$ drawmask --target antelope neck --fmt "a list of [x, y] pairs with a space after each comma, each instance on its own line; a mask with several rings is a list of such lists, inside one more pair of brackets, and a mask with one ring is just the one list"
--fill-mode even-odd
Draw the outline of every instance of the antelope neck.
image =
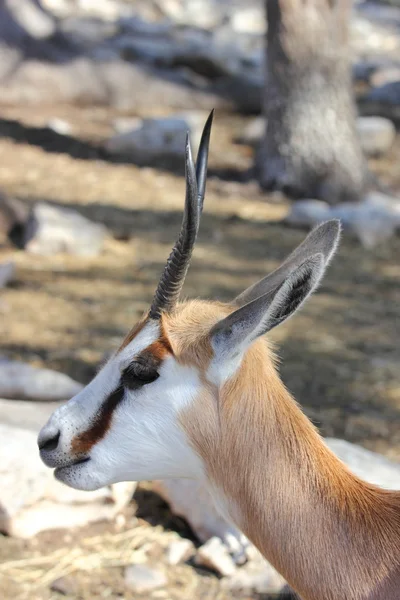
[[360, 480], [332, 453], [282, 384], [265, 345], [255, 349], [250, 350], [236, 376], [225, 385], [220, 393], [220, 439], [212, 461], [208, 462], [209, 474], [213, 486], [217, 485], [227, 503], [230, 516], [304, 600], [400, 600], [400, 492], [385, 491]]

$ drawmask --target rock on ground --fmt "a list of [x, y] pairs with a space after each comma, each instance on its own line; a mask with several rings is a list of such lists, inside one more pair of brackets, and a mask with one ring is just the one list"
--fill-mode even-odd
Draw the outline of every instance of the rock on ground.
[[362, 114], [367, 115], [376, 115], [384, 117], [396, 122], [400, 122], [400, 82], [398, 79], [397, 81], [393, 81], [372, 89], [363, 97], [360, 99], [359, 104]]
[[213, 537], [217, 537], [221, 539], [237, 564], [241, 564], [247, 560], [247, 550], [249, 543], [245, 535], [233, 525], [227, 523], [218, 512], [209, 493], [206, 488], [196, 481], [185, 479], [169, 479], [153, 483], [153, 490], [161, 496], [170, 506], [173, 513], [186, 519], [189, 524], [201, 542], [206, 542]]
[[230, 576], [223, 581], [223, 587], [232, 590], [240, 590], [248, 592], [254, 591], [259, 594], [278, 594], [284, 590], [286, 586], [286, 580], [259, 554], [255, 552], [253, 557], [245, 565], [238, 569]]
[[331, 207], [325, 202], [317, 200], [301, 200], [294, 203], [285, 221], [288, 225], [311, 227], [325, 220], [336, 218], [340, 219], [343, 227], [357, 237], [364, 247], [372, 248], [390, 238], [400, 227], [400, 199], [393, 198], [378, 192], [370, 192], [362, 202], [356, 203], [341, 203]]
[[8, 399], [54, 401], [66, 400], [77, 394], [83, 387], [82, 385], [66, 375], [52, 370], [39, 368], [16, 361], [11, 361], [0, 357], [0, 397]]
[[9, 400], [0, 398], [0, 423], [4, 425], [9, 425], [33, 431], [36, 435], [57, 407], [62, 406], [62, 402], [43, 402], [37, 401], [33, 402], [29, 402], [21, 400]]
[[79, 256], [95, 256], [100, 253], [106, 236], [106, 229], [103, 225], [95, 223], [75, 211], [38, 202], [34, 207], [26, 225], [23, 237], [23, 247], [30, 253], [48, 256], [61, 252]]
[[366, 449], [362, 447], [344, 440], [335, 438], [326, 438], [326, 442], [329, 447], [341, 460], [347, 464], [354, 474], [370, 483], [374, 484], [387, 489], [400, 490], [400, 464], [396, 463], [377, 453]]
[[136, 164], [182, 171], [184, 167], [184, 154], [186, 134], [189, 130], [191, 137], [191, 142], [194, 149], [198, 147], [201, 135], [202, 128], [207, 117], [207, 113], [191, 112], [160, 119], [150, 119], [138, 120], [133, 129], [120, 133], [108, 140], [105, 144], [106, 151], [113, 155], [124, 156]]
[[215, 571], [222, 576], [229, 576], [236, 572], [236, 566], [226, 547], [220, 538], [216, 537], [212, 537], [203, 545], [197, 551], [195, 558], [195, 562], [197, 565], [206, 567]]
[[389, 151], [394, 142], [396, 135], [396, 131], [395, 127], [391, 121], [382, 117], [359, 117], [356, 124], [361, 146], [365, 154], [369, 157], [377, 157], [382, 155]]
[[308, 227], [313, 227], [319, 223], [329, 219], [330, 207], [328, 203], [322, 200], [307, 199], [294, 202], [288, 215], [285, 220], [286, 223], [293, 226]]
[[54, 479], [52, 471], [43, 464], [39, 457], [37, 446], [37, 434], [31, 431], [8, 425], [0, 424], [0, 494], [0, 531], [15, 537], [28, 538], [43, 530], [58, 528], [71, 528], [102, 520], [112, 520], [122, 508], [129, 503], [135, 487], [134, 483], [121, 483], [93, 492], [82, 492], [67, 487]]
[[0, 289], [6, 287], [8, 283], [12, 281], [15, 275], [15, 262], [9, 261], [4, 263], [0, 263]]
[[163, 587], [167, 585], [167, 577], [163, 571], [144, 565], [137, 565], [139, 564], [126, 567], [125, 572], [125, 585], [135, 592], [140, 593], [150, 592], [151, 591]]
[[168, 564], [172, 566], [182, 563], [189, 559], [193, 555], [195, 551], [193, 543], [188, 539], [179, 539], [171, 542], [168, 547], [166, 551], [166, 559]]

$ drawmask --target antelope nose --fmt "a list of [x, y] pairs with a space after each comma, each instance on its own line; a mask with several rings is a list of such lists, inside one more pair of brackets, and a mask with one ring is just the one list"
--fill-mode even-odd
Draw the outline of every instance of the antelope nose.
[[38, 446], [40, 451], [52, 451], [57, 448], [60, 437], [60, 430], [53, 428], [45, 428], [40, 432], [38, 440]]

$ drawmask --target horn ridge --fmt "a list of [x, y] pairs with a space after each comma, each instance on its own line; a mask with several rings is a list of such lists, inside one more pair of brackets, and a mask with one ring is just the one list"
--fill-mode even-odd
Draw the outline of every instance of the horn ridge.
[[176, 243], [170, 254], [156, 290], [148, 316], [153, 319], [159, 319], [162, 311], [171, 309], [177, 303], [186, 275], [199, 227], [199, 223], [205, 195], [209, 143], [213, 114], [213, 110], [207, 120], [203, 130], [199, 147], [196, 168], [193, 161], [190, 144], [189, 134], [187, 133], [185, 149], [185, 169], [186, 191], [185, 205], [181, 229]]

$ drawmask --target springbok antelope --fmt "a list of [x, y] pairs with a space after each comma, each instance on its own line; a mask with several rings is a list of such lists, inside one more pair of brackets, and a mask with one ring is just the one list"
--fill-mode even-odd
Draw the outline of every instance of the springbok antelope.
[[132, 328], [118, 350], [87, 387], [53, 414], [37, 438], [41, 456], [48, 467], [55, 467], [55, 478], [76, 489], [92, 490], [118, 481], [185, 477], [201, 479], [224, 515], [238, 525], [304, 600], [395, 600], [400, 598], [400, 492], [390, 492], [368, 484], [354, 476], [329, 449], [284, 386], [276, 370], [274, 354], [265, 334], [291, 316], [317, 287], [337, 247], [340, 231], [339, 223], [331, 220], [314, 229], [277, 270], [239, 295], [231, 304], [198, 300], [178, 302], [197, 234], [205, 191], [208, 151], [212, 113], [204, 129], [195, 168], [188, 139], [186, 143], [186, 198], [182, 228], [160, 280], [149, 312]]

